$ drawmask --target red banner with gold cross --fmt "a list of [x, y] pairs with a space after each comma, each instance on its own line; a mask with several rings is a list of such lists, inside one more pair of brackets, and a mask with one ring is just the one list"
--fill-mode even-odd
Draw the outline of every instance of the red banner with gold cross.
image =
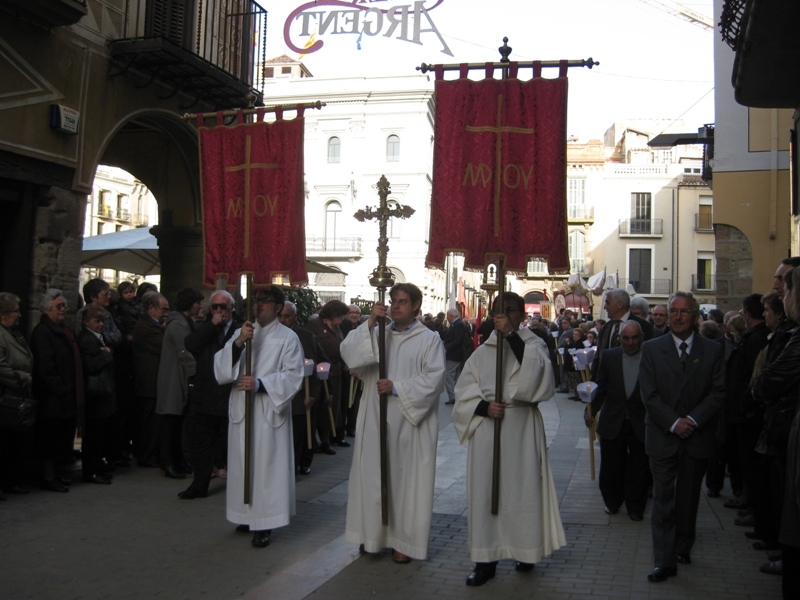
[[214, 286], [220, 277], [227, 278], [229, 287], [237, 287], [242, 274], [252, 273], [255, 286], [270, 285], [276, 276], [290, 279], [292, 286], [307, 282], [305, 256], [303, 141], [304, 124], [303, 109], [300, 105], [296, 119], [284, 120], [282, 110], [276, 109], [276, 122], [263, 122], [263, 113], [259, 113], [257, 122], [245, 123], [241, 111], [237, 117], [237, 124], [228, 127], [222, 124], [222, 113], [218, 113], [216, 127], [206, 127], [203, 119], [198, 116], [203, 210], [204, 244], [204, 279], [206, 285]]
[[432, 203], [429, 246], [426, 262], [429, 266], [443, 268], [447, 253], [454, 252], [465, 256], [465, 268], [478, 271], [501, 254], [507, 271], [526, 272], [528, 260], [535, 257], [547, 258], [550, 272], [568, 272], [566, 204], [566, 154], [567, 64], [563, 61], [558, 78], [542, 78], [534, 63], [534, 77], [526, 82], [516, 78], [516, 63], [511, 63], [512, 76], [507, 79], [494, 79], [488, 64], [486, 79], [479, 81], [468, 80], [465, 64], [460, 79], [445, 81], [441, 70], [436, 71], [435, 98], [436, 104]]

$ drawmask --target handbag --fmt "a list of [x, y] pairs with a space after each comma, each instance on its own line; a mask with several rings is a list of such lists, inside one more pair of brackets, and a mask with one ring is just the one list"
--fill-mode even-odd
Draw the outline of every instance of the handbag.
[[114, 395], [115, 391], [114, 383], [110, 369], [105, 368], [98, 373], [89, 375], [87, 379], [86, 388], [86, 393], [89, 398], [96, 398], [109, 397]]
[[31, 430], [35, 422], [37, 401], [12, 393], [4, 393], [0, 398], [0, 429], [7, 431], [15, 431], [26, 432]]

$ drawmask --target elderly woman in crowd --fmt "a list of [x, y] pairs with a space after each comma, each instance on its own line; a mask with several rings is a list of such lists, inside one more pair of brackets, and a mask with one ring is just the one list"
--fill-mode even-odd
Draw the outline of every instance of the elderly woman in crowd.
[[38, 403], [36, 427], [36, 449], [44, 461], [43, 479], [40, 486], [44, 490], [64, 493], [69, 491], [70, 480], [67, 470], [73, 459], [72, 452], [78, 414], [78, 407], [84, 404], [84, 379], [80, 353], [74, 334], [64, 323], [67, 307], [67, 301], [61, 290], [52, 288], [45, 291], [40, 302], [41, 320], [34, 329], [31, 336], [31, 347], [34, 359], [33, 384], [33, 394]]
[[[20, 309], [20, 298], [11, 293], [4, 292], [0, 294], [0, 386], [3, 393], [9, 392], [18, 395], [30, 397], [33, 363], [33, 355], [24, 337], [18, 328], [21, 314]], [[21, 485], [23, 456], [28, 436], [20, 432], [12, 431], [2, 431], [0, 437], [0, 501], [5, 499], [3, 491], [11, 493], [27, 493], [28, 489]]]
[[[771, 561], [760, 567], [763, 572], [783, 574], [783, 598], [800, 598], [800, 422], [797, 417], [798, 394], [800, 390], [800, 327], [795, 324], [800, 318], [800, 268], [793, 268], [784, 274], [785, 293], [783, 303], [788, 318], [795, 321], [794, 327], [788, 330], [789, 338], [780, 353], [770, 363], [770, 351], [766, 363], [752, 383], [752, 391], [755, 399], [766, 404], [769, 419], [765, 418], [765, 427], [770, 437], [760, 439], [758, 448], [772, 452], [772, 459], [767, 458], [771, 473], [771, 502], [765, 512], [780, 515], [780, 520], [772, 525], [783, 550], [782, 561]], [[780, 330], [778, 319], [776, 331]], [[774, 320], [770, 314], [768, 322]]]
[[563, 385], [570, 394], [569, 399], [574, 400], [580, 400], [576, 389], [581, 380], [581, 376], [576, 368], [574, 359], [569, 350], [580, 350], [585, 348], [584, 342], [585, 336], [583, 329], [576, 327], [572, 331], [571, 336], [563, 340], [560, 346], [563, 351], [564, 380]]

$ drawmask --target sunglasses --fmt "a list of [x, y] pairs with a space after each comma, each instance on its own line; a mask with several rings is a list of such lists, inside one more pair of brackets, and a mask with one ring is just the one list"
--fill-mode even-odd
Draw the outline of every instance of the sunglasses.
[[226, 303], [213, 303], [215, 304], [211, 304], [211, 310], [229, 310], [230, 308], [230, 304]]

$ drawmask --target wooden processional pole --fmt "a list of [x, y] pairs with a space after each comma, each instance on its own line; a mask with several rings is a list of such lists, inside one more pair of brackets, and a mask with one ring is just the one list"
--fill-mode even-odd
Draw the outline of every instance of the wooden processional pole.
[[[378, 289], [378, 301], [383, 304], [385, 300], [386, 289], [392, 287], [395, 281], [394, 274], [386, 265], [388, 246], [387, 225], [389, 218], [409, 218], [415, 211], [411, 207], [398, 205], [390, 209], [387, 200], [390, 190], [390, 184], [383, 174], [377, 184], [380, 201], [377, 210], [370, 207], [360, 210], [354, 215], [356, 219], [362, 222], [376, 218], [379, 224], [379, 241], [378, 250], [379, 263], [370, 277], [370, 284]], [[388, 525], [388, 459], [387, 428], [388, 394], [380, 394], [380, 454], [381, 476], [381, 514], [383, 527]], [[385, 319], [381, 318], [378, 323], [379, 329], [379, 379], [386, 379], [387, 375], [386, 352], [386, 326]]]

